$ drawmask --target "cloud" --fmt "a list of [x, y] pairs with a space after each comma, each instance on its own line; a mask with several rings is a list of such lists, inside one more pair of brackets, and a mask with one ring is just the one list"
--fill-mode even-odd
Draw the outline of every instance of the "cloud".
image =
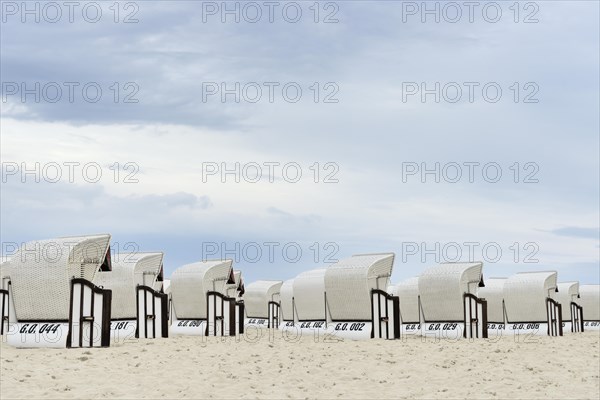
[[570, 226], [572, 227], [565, 227], [556, 229], [551, 231], [553, 233], [560, 236], [565, 236], [570, 237], [581, 238], [600, 239], [600, 228], [593, 228]]
[[154, 194], [140, 194], [116, 195], [108, 193], [102, 184], [79, 184], [39, 182], [23, 183], [10, 181], [3, 184], [1, 196], [2, 204], [2, 236], [7, 240], [29, 240], [98, 232], [130, 232], [131, 237], [140, 232], [173, 231], [182, 230], [213, 205], [210, 197], [181, 192], [160, 195]]

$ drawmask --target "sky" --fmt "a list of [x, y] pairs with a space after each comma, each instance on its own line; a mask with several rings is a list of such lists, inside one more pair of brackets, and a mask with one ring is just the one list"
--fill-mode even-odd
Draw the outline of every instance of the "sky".
[[261, 279], [290, 279], [302, 271], [326, 265], [353, 254], [391, 252], [396, 254], [392, 283], [413, 276], [440, 261], [484, 261], [484, 276], [507, 276], [519, 271], [556, 270], [560, 280], [600, 283], [599, 3], [595, 1], [477, 2], [471, 7], [462, 2], [341, 1], [251, 2], [147, 1], [118, 2], [109, 1], [57, 3], [1, 1], [0, 56], [1, 93], [0, 148], [2, 171], [0, 202], [2, 256], [9, 256], [16, 246], [30, 240], [110, 232], [113, 252], [164, 251], [166, 276], [185, 263], [214, 258], [234, 258], [234, 268], [242, 270], [246, 283]]

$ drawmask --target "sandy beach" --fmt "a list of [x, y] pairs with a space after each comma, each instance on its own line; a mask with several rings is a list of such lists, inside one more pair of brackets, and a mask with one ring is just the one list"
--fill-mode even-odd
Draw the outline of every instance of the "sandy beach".
[[520, 340], [506, 337], [494, 341], [480, 340], [476, 341], [438, 342], [410, 336], [398, 341], [373, 340], [361, 341], [339, 341], [304, 336], [298, 340], [285, 340], [278, 334], [273, 338], [268, 337], [267, 330], [258, 341], [254, 331], [238, 342], [231, 338], [174, 337], [167, 339], [130, 342], [103, 349], [16, 349], [2, 343], [0, 349], [0, 395], [1, 399], [20, 398], [331, 398], [510, 398], [597, 399], [600, 395], [600, 332], [592, 332], [555, 338], [536, 337]]

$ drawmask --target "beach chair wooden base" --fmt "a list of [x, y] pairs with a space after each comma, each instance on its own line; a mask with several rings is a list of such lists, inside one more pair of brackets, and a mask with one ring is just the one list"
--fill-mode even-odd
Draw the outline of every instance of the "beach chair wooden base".
[[102, 289], [84, 279], [76, 278], [71, 281], [71, 294], [69, 316], [69, 321], [22, 321], [9, 322], [6, 335], [8, 344], [22, 348], [75, 348], [108, 347], [110, 343], [110, 319], [111, 291]]
[[137, 315], [135, 337], [145, 339], [168, 338], [168, 295], [157, 292], [153, 288], [146, 286], [138, 286], [136, 291], [137, 311]]

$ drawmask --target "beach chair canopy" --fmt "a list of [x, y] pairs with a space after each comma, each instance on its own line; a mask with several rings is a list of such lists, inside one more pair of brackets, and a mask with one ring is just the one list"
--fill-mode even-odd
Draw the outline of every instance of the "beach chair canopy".
[[413, 277], [402, 281], [395, 285], [391, 286], [389, 293], [395, 296], [399, 297], [400, 315], [402, 323], [420, 323], [419, 296], [418, 277]]
[[539, 272], [525, 272], [515, 274], [506, 279], [504, 286], [504, 296], [505, 309], [508, 322], [514, 323], [533, 322], [543, 323], [547, 321], [547, 312], [546, 299], [551, 298], [557, 300], [557, 271], [541, 271]]
[[140, 285], [147, 286], [153, 288], [162, 269], [163, 252], [145, 253], [141, 253], [123, 253], [119, 254], [118, 259], [113, 259], [112, 267], [112, 271], [104, 271], [97, 273], [93, 283], [97, 285], [112, 291], [111, 315], [111, 319], [115, 319], [136, 318], [137, 314], [136, 302], [137, 297], [136, 288]]
[[573, 281], [571, 282], [562, 282], [557, 284], [558, 292], [558, 300], [561, 305], [562, 312], [562, 316], [563, 320], [571, 320], [571, 302], [579, 303], [579, 282]]
[[579, 285], [579, 292], [580, 298], [578, 304], [583, 307], [583, 316], [585, 321], [600, 321], [600, 285], [595, 285], [588, 284], [584, 285]]
[[290, 279], [283, 282], [281, 286], [280, 291], [281, 311], [283, 319], [287, 321], [292, 321], [294, 317], [293, 304], [293, 287], [294, 279]]
[[357, 255], [341, 260], [327, 268], [325, 274], [325, 290], [327, 294], [327, 303], [332, 321], [365, 320], [371, 320], [371, 290], [376, 289], [386, 291], [392, 271], [394, 259], [394, 253], [385, 253], [383, 254], [371, 254]]
[[326, 269], [315, 269], [300, 273], [294, 280], [293, 285], [293, 295], [298, 321], [304, 321], [325, 320], [325, 286], [324, 279]]
[[92, 282], [100, 269], [107, 270], [111, 269], [109, 247], [110, 235], [106, 234], [70, 237], [28, 242], [23, 245], [12, 257], [10, 263], [10, 272], [16, 316], [18, 320], [45, 321], [43, 320], [65, 321], [69, 319], [70, 292], [70, 283], [73, 278], [82, 278]]
[[247, 286], [244, 297], [246, 313], [249, 318], [268, 318], [268, 304], [270, 301], [279, 302], [280, 296], [280, 292], [283, 282], [281, 281], [274, 281], [262, 280], [251, 283]]
[[236, 299], [240, 298], [245, 294], [245, 289], [241, 271], [235, 270], [233, 273], [233, 283], [227, 284], [226, 291], [226, 296]]
[[437, 321], [442, 322], [449, 321], [462, 321], [464, 316], [463, 296], [466, 292], [477, 296], [478, 288], [483, 285], [483, 277], [482, 272], [483, 264], [480, 262], [470, 262], [466, 263], [443, 263], [426, 270], [419, 276], [418, 287], [425, 321]]
[[159, 271], [156, 277], [153, 288], [156, 291], [160, 293], [164, 293], [164, 288], [163, 284], [164, 280], [164, 266], [161, 261], [161, 266]]
[[503, 277], [496, 277], [492, 278], [486, 278], [485, 287], [479, 288], [478, 296], [486, 300], [487, 304], [488, 322], [493, 323], [504, 323], [504, 308], [503, 303], [504, 289], [504, 285], [507, 278]]
[[213, 291], [226, 295], [226, 291], [227, 285], [234, 282], [234, 277], [232, 267], [232, 260], [209, 260], [185, 265], [175, 270], [171, 277], [170, 287], [174, 311], [178, 319], [207, 319], [207, 293]]

